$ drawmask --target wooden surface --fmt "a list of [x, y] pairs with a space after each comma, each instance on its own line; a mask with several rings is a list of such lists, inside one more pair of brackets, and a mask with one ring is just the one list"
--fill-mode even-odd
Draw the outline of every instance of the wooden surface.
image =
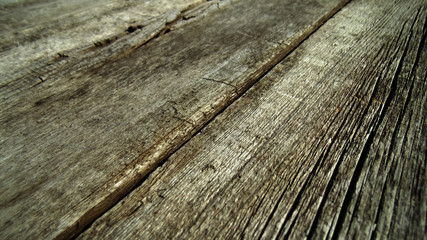
[[[346, 1], [231, 1], [177, 1], [175, 5], [151, 5], [158, 10], [153, 16], [134, 15], [129, 5], [102, 6], [93, 12], [93, 16], [116, 9], [115, 16], [132, 16], [137, 24], [125, 22], [127, 31], [111, 35], [108, 41], [78, 34], [74, 38], [90, 41], [59, 49], [60, 53], [36, 55], [29, 53], [21, 65], [8, 61], [23, 48], [2, 44], [2, 76], [0, 90], [1, 99], [0, 238], [69, 238], [86, 230], [77, 237], [83, 239], [246, 238], [358, 238], [423, 239], [427, 235], [426, 122], [426, 45], [427, 1], [391, 1], [355, 0], [344, 7]], [[82, 7], [71, 3], [62, 8], [74, 12]], [[16, 9], [22, 10], [45, 6], [29, 3]], [[50, 39], [42, 34], [29, 31], [35, 38]], [[134, 2], [132, 6], [150, 9], [140, 2]], [[45, 22], [34, 22], [34, 30]], [[36, 66], [26, 73], [26, 65]], [[106, 24], [107, 31], [116, 31]]]
[[[126, 36], [133, 30], [145, 29], [138, 34], [138, 41], [143, 42], [145, 34], [148, 38], [151, 34], [157, 34], [164, 26], [168, 22], [175, 20], [179, 14], [200, 4], [202, 0], [192, 0], [156, 1], [150, 0], [140, 1], [94, 0], [90, 1], [80, 0], [65, 1], [51, 0], [38, 1], [24, 0], [19, 0], [14, 2], [0, 1], [0, 32], [1, 36], [0, 49], [1, 53], [0, 64], [0, 84], [6, 84], [19, 79], [20, 84], [15, 89], [22, 89], [40, 81], [40, 78], [53, 78], [49, 74], [52, 69], [63, 68], [79, 68], [75, 65], [90, 57], [90, 65], [86, 62], [83, 67], [88, 67], [107, 59], [96, 57], [102, 55], [101, 47], [119, 39], [122, 43], [125, 39], [131, 48], [136, 43], [129, 40], [130, 36]], [[114, 55], [126, 49], [118, 47], [115, 43]]]
[[246, 90], [267, 71], [321, 24], [344, 5], [345, 1], [326, 1], [286, 2], [273, 0], [262, 3], [255, 1], [211, 1], [168, 19], [162, 19], [125, 35], [106, 45], [86, 48], [81, 55], [58, 55], [54, 62], [41, 62], [36, 75], [28, 74], [24, 77], [6, 79], [1, 88], [1, 158], [1, 210], [2, 238], [23, 238], [31, 236], [41, 238], [66, 238], [76, 234], [112, 206], [158, 165], [218, 113]]
[[171, 239], [234, 239], [238, 238], [259, 239], [287, 238], [294, 239], [315, 238], [370, 239], [425, 239], [426, 233], [426, 109], [426, 81], [427, 55], [425, 42], [427, 9], [421, 1], [354, 1], [323, 26], [241, 97], [174, 154], [131, 194], [93, 224], [79, 239]]

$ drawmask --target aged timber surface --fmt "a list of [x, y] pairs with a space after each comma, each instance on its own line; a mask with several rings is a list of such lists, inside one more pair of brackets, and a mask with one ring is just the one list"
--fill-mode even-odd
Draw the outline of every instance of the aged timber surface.
[[78, 239], [206, 239], [235, 239], [239, 238], [260, 239], [286, 238], [297, 239], [311, 238], [322, 239], [426, 239], [427, 193], [426, 151], [427, 135], [427, 52], [426, 47], [427, 5], [425, 1], [360, 0], [350, 3], [310, 37], [240, 98], [216, 118], [174, 154], [129, 195], [92, 225]]
[[42, 62], [33, 73], [12, 76], [2, 80], [0, 88], [0, 137], [1, 158], [0, 169], [0, 238], [67, 238], [76, 234], [118, 201], [163, 160], [172, 153], [210, 120], [244, 92], [266, 72], [347, 2], [339, 0], [309, 1], [302, 2], [275, 0], [261, 1], [252, 0], [248, 1], [209, 1], [194, 8], [164, 18], [137, 29], [109, 43], [70, 52], [83, 55], [61, 54], [52, 61]]
[[[176, 19], [181, 12], [200, 4], [203, 0], [177, 0], [173, 1], [159, 0], [138, 1], [94, 0], [90, 1], [82, 0], [61, 1], [55, 0], [36, 1], [22, 0], [11, 2], [6, 1], [0, 1], [0, 32], [1, 36], [0, 49], [0, 85], [9, 84], [9, 90], [13, 85], [15, 89], [22, 90], [44, 79], [52, 78], [50, 72], [59, 68], [78, 68], [78, 62], [90, 58], [90, 64], [86, 63], [79, 68], [90, 67], [106, 60], [102, 53], [106, 51], [104, 46], [119, 39], [127, 44], [129, 48], [138, 43], [130, 41], [131, 36], [126, 36], [135, 31], [138, 32], [138, 42], [142, 43], [144, 38], [149, 38], [151, 34], [157, 34], [167, 23]], [[126, 47], [116, 43], [114, 54], [120, 53]]]

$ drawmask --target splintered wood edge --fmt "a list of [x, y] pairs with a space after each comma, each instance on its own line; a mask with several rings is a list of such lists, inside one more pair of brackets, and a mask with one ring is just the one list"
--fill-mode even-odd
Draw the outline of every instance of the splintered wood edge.
[[335, 7], [297, 36], [287, 45], [271, 58], [269, 62], [248, 77], [248, 79], [236, 87], [236, 92], [230, 95], [220, 96], [212, 102], [203, 107], [160, 140], [149, 149], [138, 157], [117, 175], [110, 180], [102, 187], [68, 212], [64, 217], [59, 220], [58, 230], [52, 234], [54, 239], [69, 239], [79, 234], [103, 214], [134, 189], [137, 184], [152, 172], [173, 153], [177, 150], [202, 128], [212, 120], [216, 116], [223, 111], [257, 82], [306, 39], [329, 19], [352, 0], [343, 0]]

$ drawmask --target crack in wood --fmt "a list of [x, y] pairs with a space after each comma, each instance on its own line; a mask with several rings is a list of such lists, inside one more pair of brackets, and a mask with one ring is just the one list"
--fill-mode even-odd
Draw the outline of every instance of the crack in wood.
[[[349, 188], [345, 195], [342, 207], [340, 211], [337, 223], [343, 223], [343, 220], [346, 216], [350, 205], [351, 197], [356, 192], [356, 185], [362, 173], [362, 168], [370, 150], [374, 140], [374, 136], [376, 135], [380, 125], [389, 109], [391, 105], [391, 103], [395, 98], [397, 90], [397, 81], [402, 70], [404, 61], [406, 60], [406, 56], [409, 49], [410, 42], [412, 38], [414, 25], [419, 15], [420, 10], [418, 10], [415, 19], [410, 27], [409, 34], [403, 43], [404, 45], [403, 52], [399, 59], [398, 65], [391, 80], [391, 87], [385, 103], [381, 102], [383, 106], [377, 121], [372, 121], [371, 126], [372, 130], [363, 148], [361, 156], [357, 162], [354, 174], [352, 176]], [[395, 139], [400, 125], [406, 108], [410, 95], [406, 97], [405, 103], [405, 107], [399, 112], [399, 116], [395, 125], [395, 126], [390, 143], [395, 145]], [[331, 239], [337, 239], [339, 234], [342, 230], [342, 224], [337, 224]], [[398, 44], [402, 36], [407, 22], [405, 22], [402, 27], [397, 37], [396, 44]], [[398, 49], [392, 59], [395, 59], [403, 44], [399, 44]], [[380, 211], [378, 211], [374, 222], [378, 223]], [[383, 193], [382, 194], [380, 200], [380, 207], [384, 202]], [[414, 81], [412, 81], [409, 91], [411, 93]], [[391, 155], [387, 155], [387, 162], [389, 162]], [[376, 239], [376, 232], [371, 237]], [[390, 69], [391, 64], [391, 60], [387, 68]], [[349, 224], [353, 221], [353, 214]], [[376, 99], [369, 100], [375, 102]], [[385, 75], [386, 69], [383, 69]], [[414, 63], [413, 69], [416, 67]], [[393, 149], [393, 146], [389, 147]], [[383, 186], [383, 192], [385, 191]], [[412, 76], [413, 71], [411, 71]], [[390, 51], [391, 47], [388, 50]], [[422, 39], [424, 39], [423, 35]]]

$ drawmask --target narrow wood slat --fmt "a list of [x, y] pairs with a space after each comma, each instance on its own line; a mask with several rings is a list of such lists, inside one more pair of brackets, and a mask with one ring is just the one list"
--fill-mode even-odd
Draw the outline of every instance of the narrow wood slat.
[[427, 59], [426, 43], [427, 5], [425, 1], [392, 1], [363, 0], [350, 3], [317, 31], [246, 93], [228, 108], [174, 154], [136, 189], [80, 235], [78, 239], [106, 238], [113, 239], [206, 239], [234, 239], [238, 238], [261, 239], [287, 238], [294, 239], [314, 238], [319, 239], [349, 238], [422, 239], [426, 237], [427, 191], [426, 173]]
[[[197, 8], [179, 14], [172, 20], [162, 19], [149, 29], [145, 27], [100, 48], [99, 56], [94, 52], [75, 58], [61, 59], [58, 64], [45, 64], [47, 77], [31, 82], [32, 77], [14, 80], [1, 87], [0, 146], [1, 150], [0, 177], [0, 238], [68, 238], [78, 233], [128, 193], [133, 187], [203, 126], [256, 82], [260, 77], [345, 4], [348, 0], [306, 1], [302, 2], [275, 0], [252, 1], [210, 1]], [[153, 38], [153, 33], [159, 33], [157, 38]]]

